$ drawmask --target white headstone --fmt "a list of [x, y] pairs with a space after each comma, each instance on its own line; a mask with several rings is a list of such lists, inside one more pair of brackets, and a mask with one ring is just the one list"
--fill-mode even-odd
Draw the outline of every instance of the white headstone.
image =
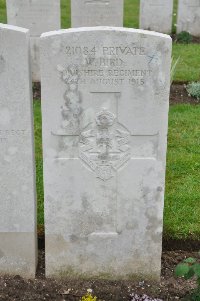
[[12, 26], [0, 24], [0, 150], [0, 190], [1, 194], [0, 201], [0, 210], [1, 214], [0, 223], [0, 273], [20, 275], [26, 277], [34, 277], [37, 263], [36, 217], [35, 178], [34, 157], [32, 111], [32, 95], [31, 91], [32, 85], [30, 78], [29, 45], [29, 34], [28, 30]]
[[76, 27], [99, 26], [119, 26], [119, 27], [123, 26], [123, 0], [71, 0], [71, 27]]
[[179, 33], [183, 31], [189, 32], [191, 35], [196, 36], [200, 36], [200, 0], [179, 0], [178, 5], [178, 12], [177, 29], [177, 33]]
[[155, 31], [163, 33], [171, 33], [172, 26], [173, 6], [173, 0], [140, 0], [140, 28], [143, 29]]
[[7, 6], [7, 20], [8, 24], [10, 24], [30, 29], [31, 43], [32, 72], [33, 81], [40, 81], [39, 58], [39, 38], [42, 33], [48, 31], [57, 30], [61, 28], [60, 22], [60, 0], [6, 0]]
[[165, 172], [170, 76], [171, 38], [166, 35], [139, 30], [107, 27], [74, 29], [43, 34], [41, 40], [41, 67], [44, 165], [46, 258], [46, 276], [74, 274], [121, 277], [137, 275], [158, 279], [160, 274]]

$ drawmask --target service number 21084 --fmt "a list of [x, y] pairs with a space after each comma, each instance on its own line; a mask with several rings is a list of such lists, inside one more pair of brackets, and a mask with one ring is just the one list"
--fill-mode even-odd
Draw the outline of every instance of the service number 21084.
[[68, 56], [77, 55], [95, 55], [96, 53], [96, 47], [88, 48], [90, 47], [83, 47], [79, 46], [75, 47], [66, 46], [66, 53]]

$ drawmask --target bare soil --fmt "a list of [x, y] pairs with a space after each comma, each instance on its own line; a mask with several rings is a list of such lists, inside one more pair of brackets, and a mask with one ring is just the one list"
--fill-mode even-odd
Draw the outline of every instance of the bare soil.
[[186, 88], [186, 84], [184, 83], [174, 83], [176, 84], [172, 84], [170, 92], [170, 103], [171, 105], [176, 104], [182, 104], [186, 103], [193, 104], [200, 104], [200, 102], [195, 98], [188, 95]]
[[[199, 44], [200, 42], [200, 37], [191, 36], [191, 43], [194, 44]], [[175, 42], [176, 44], [177, 40], [177, 34], [173, 34], [171, 35], [173, 42]], [[177, 42], [180, 43], [180, 42], [181, 41]]]

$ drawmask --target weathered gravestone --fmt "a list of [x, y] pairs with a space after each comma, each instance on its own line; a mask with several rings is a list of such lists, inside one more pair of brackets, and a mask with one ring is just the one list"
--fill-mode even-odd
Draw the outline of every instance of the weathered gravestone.
[[173, 6], [173, 0], [140, 0], [140, 28], [165, 33], [171, 33], [172, 26]]
[[32, 77], [34, 82], [40, 81], [39, 50], [39, 39], [40, 35], [44, 32], [60, 29], [60, 0], [6, 0], [7, 4], [7, 18], [8, 24], [10, 24], [30, 29], [31, 41], [31, 48], [32, 70]]
[[160, 272], [165, 169], [170, 72], [171, 38], [165, 35], [138, 30], [106, 27], [74, 29], [43, 34], [41, 40], [42, 99], [44, 166], [46, 258], [46, 276], [59, 275], [99, 275], [119, 277], [127, 277], [134, 274], [158, 279]]
[[177, 31], [177, 33], [179, 33], [183, 31], [186, 31], [195, 36], [200, 36], [200, 0], [179, 0], [178, 9]]
[[32, 103], [29, 56], [29, 34], [28, 30], [12, 26], [0, 24], [0, 151], [0, 210], [1, 214], [0, 223], [0, 274], [15, 274], [27, 277], [34, 277], [37, 263], [36, 222], [35, 176], [34, 168], [33, 137], [32, 112]]
[[71, 0], [71, 27], [96, 26], [123, 26], [123, 0]]

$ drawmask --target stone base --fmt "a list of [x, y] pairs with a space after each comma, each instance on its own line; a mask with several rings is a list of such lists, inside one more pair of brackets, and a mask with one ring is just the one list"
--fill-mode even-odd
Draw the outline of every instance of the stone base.
[[[161, 260], [161, 246], [155, 246], [154, 253], [153, 253], [151, 244], [149, 247], [152, 255], [147, 254], [145, 255], [135, 250], [133, 244], [133, 251], [131, 252], [122, 251], [120, 256], [120, 250], [122, 247], [117, 242], [120, 238], [120, 234], [109, 233], [111, 235], [90, 235], [81, 242], [74, 238], [73, 245], [61, 235], [46, 235], [45, 250], [46, 248], [45, 269], [46, 277], [65, 278], [75, 279], [80, 278], [85, 279], [98, 278], [96, 279], [133, 280], [143, 281], [142, 280], [157, 282], [160, 282]], [[143, 247], [147, 247], [148, 244]]]
[[34, 278], [35, 276], [37, 265], [37, 242], [35, 238], [36, 237], [35, 233], [16, 233], [5, 232], [0, 234], [0, 274], [19, 275], [25, 278]]

